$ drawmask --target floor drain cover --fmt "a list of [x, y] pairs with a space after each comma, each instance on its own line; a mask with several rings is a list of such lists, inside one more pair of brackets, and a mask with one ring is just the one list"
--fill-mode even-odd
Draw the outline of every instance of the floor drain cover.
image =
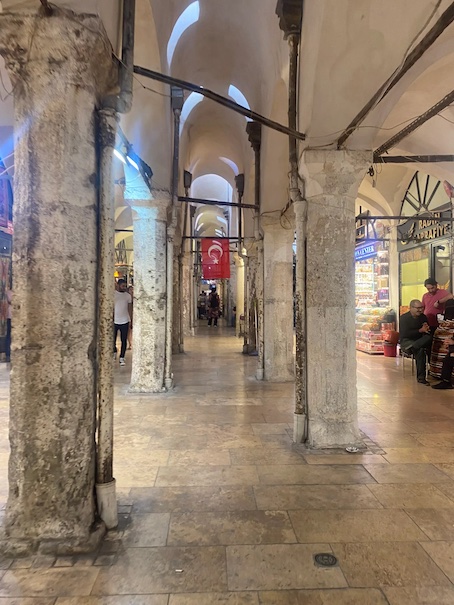
[[331, 567], [337, 565], [337, 558], [333, 555], [329, 553], [319, 553], [315, 555], [314, 556], [315, 563], [321, 566], [326, 567]]

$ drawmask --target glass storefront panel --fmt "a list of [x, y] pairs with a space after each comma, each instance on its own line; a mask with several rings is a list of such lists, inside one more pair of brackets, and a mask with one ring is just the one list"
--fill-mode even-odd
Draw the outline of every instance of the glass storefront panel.
[[451, 289], [451, 248], [449, 240], [442, 240], [433, 246], [434, 250], [435, 266], [434, 265], [435, 274], [435, 278], [440, 288], [450, 291]]
[[408, 310], [409, 302], [414, 299], [421, 299], [426, 290], [424, 286], [424, 282], [430, 274], [430, 245], [422, 245], [422, 246], [401, 252], [400, 257], [401, 285], [400, 298], [401, 302], [400, 315]]

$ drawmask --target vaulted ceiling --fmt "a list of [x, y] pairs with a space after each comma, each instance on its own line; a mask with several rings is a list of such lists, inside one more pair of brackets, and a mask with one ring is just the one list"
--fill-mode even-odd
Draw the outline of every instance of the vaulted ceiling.
[[[406, 57], [450, 5], [450, 0], [305, 0], [300, 58], [299, 101], [299, 129], [308, 135], [303, 146], [335, 146], [339, 135], [374, 94], [403, 63]], [[281, 122], [286, 121], [288, 52], [275, 12], [277, 0], [137, 0], [135, 63], [209, 88], [225, 96], [235, 87], [253, 110]], [[452, 90], [454, 82], [454, 27], [452, 23], [390, 92], [375, 107], [345, 143], [348, 148], [375, 149]], [[246, 173], [246, 191], [250, 196], [253, 155], [245, 131], [246, 119], [204, 98], [188, 113], [181, 130], [181, 168], [192, 171], [195, 177], [207, 174], [217, 174], [234, 186], [235, 171]], [[135, 98], [132, 112], [122, 118], [122, 126], [137, 151], [152, 166], [157, 184], [164, 185], [170, 180], [171, 133], [168, 87], [137, 77], [135, 83]], [[417, 167], [442, 179], [454, 180], [452, 164], [380, 166], [378, 178], [366, 177], [360, 196], [365, 204], [369, 199], [396, 211], [399, 197]], [[283, 207], [287, 198], [288, 153], [286, 136], [263, 129], [263, 202], [265, 210]], [[451, 154], [454, 137], [454, 109], [448, 107], [399, 143], [389, 154]], [[98, 13], [102, 17], [113, 46], [117, 52], [120, 11], [119, 0], [53, 0], [55, 4], [78, 11]], [[11, 124], [11, 102], [11, 98], [0, 104], [0, 145]], [[2, 0], [3, 8], [37, 9], [39, 0]]]

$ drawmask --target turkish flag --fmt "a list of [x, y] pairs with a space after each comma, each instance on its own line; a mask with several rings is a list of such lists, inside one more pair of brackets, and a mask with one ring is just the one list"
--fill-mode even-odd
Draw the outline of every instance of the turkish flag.
[[230, 278], [230, 263], [229, 240], [209, 238], [204, 238], [201, 245], [202, 255], [202, 265], [203, 279], [217, 279]]

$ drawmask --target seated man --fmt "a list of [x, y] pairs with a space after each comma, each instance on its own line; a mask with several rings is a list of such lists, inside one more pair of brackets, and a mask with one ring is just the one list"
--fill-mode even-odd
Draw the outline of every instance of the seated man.
[[399, 325], [401, 349], [407, 353], [413, 353], [416, 361], [417, 375], [417, 379], [418, 383], [428, 385], [426, 378], [426, 350], [430, 349], [432, 338], [430, 327], [428, 323], [427, 318], [423, 313], [423, 306], [421, 301], [415, 299], [410, 302], [410, 310], [400, 317]]
[[446, 343], [450, 346], [448, 348], [448, 353], [443, 361], [441, 375], [441, 382], [434, 385], [433, 384], [431, 388], [443, 390], [448, 389], [453, 389], [452, 382], [452, 373], [454, 366], [454, 338], [453, 337], [446, 339]]

